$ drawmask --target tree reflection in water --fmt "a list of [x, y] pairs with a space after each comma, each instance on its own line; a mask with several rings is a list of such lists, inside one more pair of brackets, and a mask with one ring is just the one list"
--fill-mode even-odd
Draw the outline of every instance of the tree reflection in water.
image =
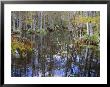
[[[99, 77], [100, 75], [100, 51], [99, 42], [100, 44], [99, 35], [99, 17], [99, 12], [91, 11], [86, 11], [74, 12], [76, 11], [70, 12], [41, 12], [43, 11], [35, 12], [26, 12], [12, 11], [12, 30], [11, 35], [12, 41], [11, 48], [12, 46], [11, 53], [11, 76], [14, 77]], [[84, 15], [85, 13], [89, 15]]]

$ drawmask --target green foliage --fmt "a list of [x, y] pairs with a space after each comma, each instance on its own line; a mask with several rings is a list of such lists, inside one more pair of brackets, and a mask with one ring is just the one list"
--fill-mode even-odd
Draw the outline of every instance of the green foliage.
[[35, 34], [35, 31], [33, 29], [29, 29], [28, 32], [28, 34]]
[[84, 39], [85, 39], [99, 43], [99, 37], [98, 33], [93, 34], [92, 36], [90, 36], [86, 34], [84, 35]]
[[90, 36], [87, 34], [85, 34], [83, 38], [86, 39], [90, 39]]
[[30, 24], [31, 24], [33, 20], [30, 18], [28, 19], [27, 20], [26, 18], [25, 23]]
[[41, 36], [45, 36], [48, 32], [47, 33], [46, 29], [38, 29], [36, 30], [36, 34], [37, 34]]
[[98, 43], [99, 43], [99, 37], [98, 33], [95, 33], [94, 35], [90, 37], [92, 41], [94, 41]]

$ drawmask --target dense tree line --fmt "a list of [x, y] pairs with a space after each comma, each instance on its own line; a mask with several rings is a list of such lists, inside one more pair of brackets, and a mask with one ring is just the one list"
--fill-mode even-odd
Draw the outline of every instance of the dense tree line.
[[32, 73], [31, 71], [31, 76], [40, 76], [40, 72], [42, 77], [47, 76], [55, 76], [54, 74], [57, 70], [61, 71], [63, 69], [64, 76], [79, 76], [83, 77], [94, 76], [100, 76], [100, 45], [99, 47], [100, 41], [100, 12], [96, 11], [12, 11], [11, 14], [11, 25], [12, 45], [11, 43], [12, 51], [12, 76], [29, 76], [28, 72], [31, 67]]

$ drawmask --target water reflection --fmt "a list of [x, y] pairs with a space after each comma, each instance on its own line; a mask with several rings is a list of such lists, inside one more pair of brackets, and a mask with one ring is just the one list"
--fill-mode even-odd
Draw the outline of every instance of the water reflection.
[[[30, 61], [31, 64], [28, 64], [26, 67], [20, 68], [16, 66], [13, 66], [12, 69], [12, 76], [19, 77], [40, 77], [44, 76], [46, 77], [50, 76], [55, 77], [85, 77], [83, 76], [87, 77], [89, 76], [89, 72], [91, 77], [95, 77], [97, 76], [97, 72], [96, 72], [95, 68], [94, 68], [89, 71], [87, 69], [86, 72], [84, 68], [84, 64], [81, 60], [80, 56], [78, 55], [76, 56], [76, 60], [73, 56], [72, 59], [67, 59], [67, 57], [60, 56], [59, 54], [55, 54], [57, 55], [53, 55], [53, 59], [52, 61], [50, 57], [49, 59], [49, 57], [45, 59], [44, 66], [44, 67], [45, 68], [43, 72], [41, 65], [42, 67], [41, 63], [38, 62], [38, 58], [32, 59], [31, 63]], [[97, 61], [93, 60], [93, 64], [94, 63]], [[34, 63], [34, 68], [33, 66]], [[69, 63], [71, 64], [68, 64]]]

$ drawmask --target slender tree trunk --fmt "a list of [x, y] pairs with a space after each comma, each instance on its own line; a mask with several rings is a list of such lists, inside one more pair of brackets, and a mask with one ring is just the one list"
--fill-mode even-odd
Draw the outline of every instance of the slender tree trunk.
[[84, 75], [85, 77], [87, 72], [87, 68], [88, 56], [88, 49], [89, 51], [88, 47], [86, 47], [85, 58], [85, 62], [84, 66], [85, 64], [84, 69]]
[[15, 27], [15, 15], [16, 14], [12, 13], [13, 15], [12, 20], [13, 18], [13, 30], [14, 32], [16, 28]]
[[42, 13], [44, 12], [40, 11], [40, 29], [42, 29]]

